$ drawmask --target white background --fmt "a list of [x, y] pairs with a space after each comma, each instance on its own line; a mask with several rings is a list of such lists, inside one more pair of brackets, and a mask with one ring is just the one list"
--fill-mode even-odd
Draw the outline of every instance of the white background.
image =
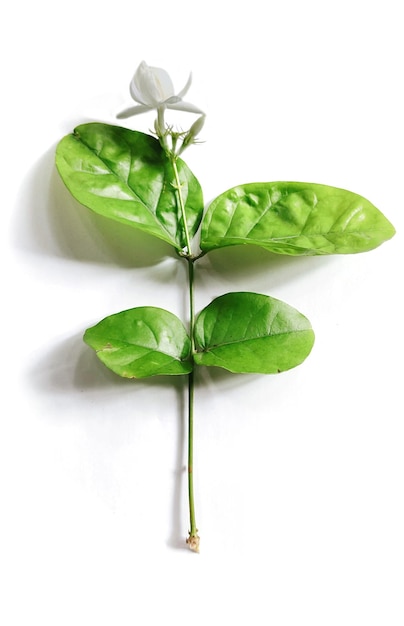
[[[14, 4], [3, 10], [1, 123], [2, 236], [2, 402], [0, 456], [1, 617], [3, 626], [91, 626], [245, 624], [280, 626], [400, 626], [404, 623], [403, 388], [402, 363], [403, 171], [403, 42], [399, 1], [280, 2], [216, 3], [171, 2], [75, 1], [53, 4], [39, 0]], [[52, 165], [56, 143], [78, 123], [95, 120], [114, 123], [116, 113], [130, 104], [128, 84], [141, 59], [169, 70], [179, 90], [192, 69], [195, 80], [187, 98], [208, 112], [202, 145], [192, 148], [185, 158], [203, 186], [206, 202], [233, 185], [260, 180], [299, 180], [341, 186], [366, 196], [393, 222], [399, 234], [376, 250], [362, 255], [297, 259], [272, 256], [264, 251], [233, 248], [211, 254], [198, 266], [197, 309], [227, 291], [251, 290], [279, 297], [309, 316], [316, 333], [316, 345], [304, 365], [280, 376], [245, 376], [200, 369], [196, 395], [196, 503], [201, 555], [183, 549], [188, 527], [186, 499], [184, 397], [181, 378], [158, 378], [142, 382], [123, 381], [102, 367], [81, 340], [83, 330], [110, 313], [146, 304], [167, 308], [186, 320], [185, 270], [164, 243], [97, 217], [73, 202]], [[153, 114], [128, 120], [128, 126], [147, 132], [153, 121]]]

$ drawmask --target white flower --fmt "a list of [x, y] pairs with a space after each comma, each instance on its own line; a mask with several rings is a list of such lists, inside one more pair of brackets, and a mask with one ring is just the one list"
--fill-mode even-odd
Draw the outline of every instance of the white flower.
[[141, 62], [130, 84], [130, 93], [132, 97], [138, 104], [138, 105], [125, 110], [118, 114], [117, 118], [126, 118], [136, 114], [155, 109], [159, 110], [172, 109], [194, 113], [202, 113], [202, 111], [194, 105], [182, 100], [183, 96], [187, 93], [192, 81], [191, 73], [186, 84], [182, 90], [177, 94], [175, 93], [172, 81], [168, 74], [164, 69], [148, 66], [145, 61]]

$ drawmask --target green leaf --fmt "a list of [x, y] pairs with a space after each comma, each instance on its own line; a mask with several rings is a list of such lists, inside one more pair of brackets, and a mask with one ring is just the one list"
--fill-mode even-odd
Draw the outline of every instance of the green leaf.
[[226, 294], [216, 299], [201, 312], [195, 324], [195, 339], [197, 351], [193, 358], [197, 364], [220, 367], [235, 373], [259, 373], [272, 374], [287, 370], [300, 364], [309, 354], [314, 342], [314, 335], [309, 321], [299, 312], [285, 303], [265, 295], [244, 292]]
[[318, 184], [287, 182], [274, 182], [272, 183], [252, 183], [236, 187], [225, 192], [212, 202], [202, 222], [201, 249], [207, 251], [217, 248], [240, 244], [249, 244], [261, 246], [275, 253], [291, 255], [313, 255], [357, 253], [371, 250], [392, 237], [396, 231], [392, 225], [376, 207], [363, 197], [345, 190]]
[[[180, 208], [177, 202], [174, 173], [170, 161], [157, 140], [149, 135], [119, 127], [98, 123], [79, 125], [73, 133], [63, 138], [57, 147], [56, 164], [63, 181], [74, 197], [81, 203], [95, 212], [104, 216], [142, 230], [167, 242], [179, 250], [185, 247], [186, 242]], [[198, 181], [183, 161], [178, 159], [177, 164], [190, 237], [196, 233], [202, 217], [203, 209], [202, 192]]]
[[193, 368], [190, 360], [191, 342], [181, 321], [173, 314], [163, 309], [152, 307], [138, 307], [109, 316], [85, 332], [84, 341], [95, 350], [99, 359], [110, 369], [120, 376], [128, 378], [143, 378], [158, 375], [179, 375], [189, 373]]

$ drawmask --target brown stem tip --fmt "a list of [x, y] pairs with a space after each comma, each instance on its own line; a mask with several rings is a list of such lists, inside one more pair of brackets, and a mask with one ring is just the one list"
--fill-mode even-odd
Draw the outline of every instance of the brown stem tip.
[[199, 553], [200, 539], [198, 535], [193, 535], [195, 536], [189, 536], [186, 541], [190, 549], [191, 550], [195, 552]]

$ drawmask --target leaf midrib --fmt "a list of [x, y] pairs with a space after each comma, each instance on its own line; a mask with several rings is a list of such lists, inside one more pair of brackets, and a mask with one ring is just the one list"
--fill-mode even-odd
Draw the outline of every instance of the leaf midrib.
[[340, 231], [336, 230], [328, 231], [325, 233], [321, 232], [317, 233], [305, 234], [301, 232], [295, 235], [292, 235], [280, 237], [268, 237], [267, 239], [254, 237], [250, 237], [249, 235], [241, 236], [227, 236], [227, 233], [221, 236], [216, 236], [204, 239], [204, 242], [215, 241], [224, 239], [233, 240], [248, 240], [267, 242], [269, 241], [274, 242], [281, 242], [285, 240], [289, 240], [296, 239], [303, 236], [308, 238], [321, 237], [327, 238], [327, 235], [341, 234], [341, 233], [350, 235], [353, 234], [369, 234], [378, 233], [382, 231], [388, 230], [387, 226], [386, 228], [373, 229], [369, 229], [365, 231], [357, 230], [348, 230]]
[[248, 339], [244, 339], [224, 342], [219, 344], [215, 344], [211, 345], [207, 348], [203, 348], [203, 350], [196, 352], [200, 354], [204, 352], [208, 352], [213, 350], [217, 348], [225, 347], [231, 345], [254, 341], [262, 339], [269, 339], [275, 337], [279, 337], [285, 335], [295, 334], [312, 331], [311, 327], [306, 329], [293, 330], [286, 332], [275, 333], [268, 335], [262, 335]]
[[[98, 352], [109, 352], [107, 351], [116, 352], [128, 348], [138, 348], [136, 347], [142, 348], [148, 350], [147, 354], [154, 352], [162, 354], [180, 362], [186, 360], [166, 352], [166, 351], [159, 349], [150, 348], [150, 346], [143, 345], [139, 343], [128, 343], [118, 339], [120, 341], [125, 345], [120, 347], [115, 347], [111, 345], [111, 347], [105, 346], [95, 351]], [[141, 358], [146, 355], [143, 355], [138, 358]]]

